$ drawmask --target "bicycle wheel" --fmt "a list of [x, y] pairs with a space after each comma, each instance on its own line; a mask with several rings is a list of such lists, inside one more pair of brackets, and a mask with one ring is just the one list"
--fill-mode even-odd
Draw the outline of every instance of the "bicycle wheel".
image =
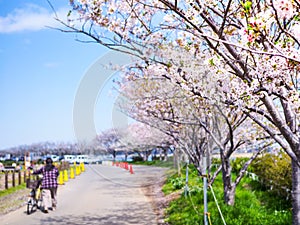
[[27, 203], [27, 214], [30, 215], [34, 210], [34, 202], [33, 198], [30, 198]]

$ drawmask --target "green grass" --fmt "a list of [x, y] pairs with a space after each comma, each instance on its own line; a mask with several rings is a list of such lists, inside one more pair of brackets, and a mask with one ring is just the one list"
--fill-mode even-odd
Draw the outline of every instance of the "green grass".
[[10, 189], [2, 190], [0, 192], [0, 198], [13, 193], [19, 190], [25, 189], [26, 187], [26, 183], [21, 183], [23, 184], [13, 187], [8, 188]]
[[173, 157], [169, 157], [167, 161], [154, 160], [152, 161], [142, 161], [130, 162], [131, 164], [140, 165], [154, 166], [161, 167], [166, 167], [171, 168], [173, 167], [174, 169], [174, 164]]
[[[227, 225], [256, 225], [260, 224], [265, 225], [282, 225], [291, 224], [291, 204], [289, 200], [282, 199], [269, 192], [257, 188], [249, 178], [244, 178], [239, 185], [236, 191], [235, 206], [228, 206], [224, 204], [223, 197], [223, 189], [221, 177], [220, 175], [216, 180], [213, 186], [213, 189]], [[203, 210], [203, 195], [202, 180], [197, 176], [197, 172], [190, 167], [189, 182], [189, 186], [190, 194], [186, 197], [182, 194], [180, 198], [171, 202], [166, 212], [167, 222], [172, 225], [192, 225], [203, 224], [204, 217]], [[212, 224], [223, 224], [221, 217], [219, 213], [211, 191], [209, 189], [208, 194], [208, 211], [209, 211]], [[179, 178], [175, 175], [172, 175], [167, 181], [163, 188], [164, 194], [169, 194], [184, 187], [180, 184], [180, 180], [185, 180], [185, 177]]]

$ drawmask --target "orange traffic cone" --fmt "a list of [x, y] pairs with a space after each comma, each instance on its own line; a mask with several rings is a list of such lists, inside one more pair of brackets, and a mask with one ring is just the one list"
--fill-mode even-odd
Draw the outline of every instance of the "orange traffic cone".
[[132, 165], [130, 165], [129, 168], [130, 168], [129, 171], [131, 174], [134, 174]]

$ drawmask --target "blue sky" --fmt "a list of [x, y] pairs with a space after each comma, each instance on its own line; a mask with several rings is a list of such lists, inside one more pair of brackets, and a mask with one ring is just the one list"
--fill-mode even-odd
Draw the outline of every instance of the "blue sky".
[[[81, 81], [91, 65], [109, 51], [105, 48], [95, 44], [87, 44], [76, 41], [76, 35], [64, 33], [44, 27], [47, 25], [52, 26], [59, 26], [53, 18], [52, 12], [46, 0], [17, 0], [9, 1], [0, 0], [0, 103], [1, 107], [0, 118], [0, 149], [20, 145], [46, 141], [64, 142], [75, 141], [73, 126], [73, 111], [74, 99]], [[101, 100], [97, 102], [96, 111], [97, 131], [109, 128], [110, 112], [107, 108], [112, 100], [108, 98], [109, 87], [102, 88]], [[64, 16], [69, 8], [67, 0], [51, 0], [52, 3], [59, 15]], [[111, 86], [108, 81], [106, 86]]]

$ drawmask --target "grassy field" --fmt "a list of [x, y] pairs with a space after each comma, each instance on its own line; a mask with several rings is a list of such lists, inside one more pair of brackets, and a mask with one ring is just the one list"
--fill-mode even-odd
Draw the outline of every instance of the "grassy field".
[[[290, 199], [284, 199], [277, 197], [274, 193], [264, 190], [258, 182], [252, 180], [248, 177], [243, 178], [236, 191], [235, 206], [229, 206], [225, 205], [223, 199], [223, 188], [221, 174], [216, 180], [211, 189], [208, 189], [208, 202], [209, 222], [220, 225], [224, 224], [221, 217], [222, 214], [227, 225], [282, 225], [291, 224], [291, 203]], [[179, 176], [174, 166], [173, 159], [171, 158], [166, 162], [157, 161], [147, 162], [140, 162], [137, 164], [169, 167], [173, 171], [163, 187], [163, 191], [167, 197], [175, 192], [180, 193], [179, 198], [173, 200], [165, 210], [165, 220], [171, 225], [200, 225], [204, 224], [203, 189], [203, 183], [202, 179], [192, 165], [189, 166], [189, 174], [188, 193], [185, 197], [184, 191], [185, 185], [185, 168], [181, 169], [181, 176]], [[214, 194], [217, 201], [214, 200], [213, 192]], [[221, 208], [219, 212], [217, 205]]]
[[[260, 224], [265, 225], [282, 225], [291, 224], [291, 205], [290, 200], [283, 199], [267, 191], [263, 191], [257, 181], [253, 181], [249, 178], [244, 178], [238, 187], [236, 193], [235, 206], [228, 206], [224, 204], [223, 197], [223, 187], [221, 177], [220, 175], [213, 185], [212, 190], [208, 188], [208, 205], [209, 219], [212, 224], [223, 224], [220, 212], [220, 210], [227, 225], [256, 225]], [[184, 194], [185, 176], [179, 177], [175, 174], [169, 178], [163, 188], [164, 193], [167, 195], [175, 191], [181, 191], [182, 195], [177, 199], [171, 202], [166, 211], [166, 220], [169, 224], [180, 225], [184, 224], [189, 225], [204, 224], [203, 189], [202, 180], [197, 174], [196, 170], [190, 165], [189, 172], [189, 193], [185, 196]], [[213, 192], [217, 200], [216, 202], [214, 199]], [[221, 207], [219, 212], [217, 206]], [[181, 174], [185, 174], [183, 170]]]

